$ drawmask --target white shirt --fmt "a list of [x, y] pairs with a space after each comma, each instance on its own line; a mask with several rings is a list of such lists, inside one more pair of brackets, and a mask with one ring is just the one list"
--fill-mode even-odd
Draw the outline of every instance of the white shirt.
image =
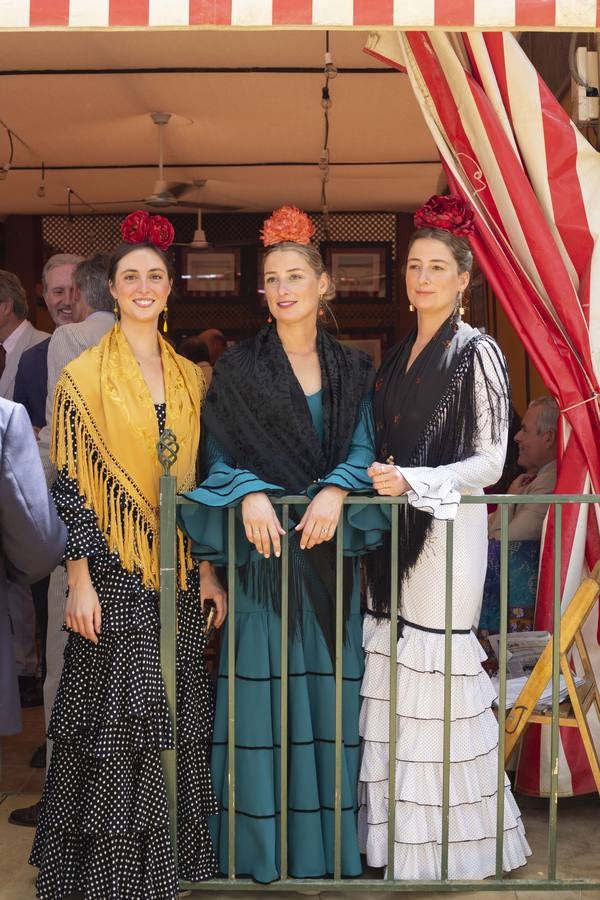
[[27, 321], [25, 318], [11, 333], [7, 338], [0, 342], [5, 350], [7, 357], [14, 348], [27, 325]]

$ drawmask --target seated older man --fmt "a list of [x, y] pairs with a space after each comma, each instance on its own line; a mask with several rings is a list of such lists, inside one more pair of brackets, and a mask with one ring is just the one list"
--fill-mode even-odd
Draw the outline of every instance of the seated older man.
[[[542, 529], [548, 506], [542, 503], [509, 504], [508, 515], [509, 564], [508, 569], [508, 631], [531, 630], [533, 623]], [[556, 442], [559, 408], [552, 397], [542, 397], [532, 401], [514, 438], [519, 448], [518, 463], [526, 471], [514, 479], [507, 490], [507, 494], [552, 494], [556, 483]], [[490, 658], [488, 667], [493, 670], [498, 666], [489, 646], [488, 635], [499, 632], [500, 618], [500, 506], [488, 520], [489, 533], [488, 562], [478, 636]]]
[[[557, 425], [559, 410], [557, 403], [552, 397], [547, 396], [532, 400], [522, 421], [521, 428], [514, 437], [519, 449], [518, 463], [526, 472], [517, 476], [507, 490], [507, 494], [549, 494], [553, 492], [556, 482]], [[508, 511], [508, 537], [510, 541], [519, 540], [540, 540], [543, 523], [547, 510], [547, 504], [511, 504]], [[500, 507], [489, 517], [488, 532], [490, 538], [500, 540]]]

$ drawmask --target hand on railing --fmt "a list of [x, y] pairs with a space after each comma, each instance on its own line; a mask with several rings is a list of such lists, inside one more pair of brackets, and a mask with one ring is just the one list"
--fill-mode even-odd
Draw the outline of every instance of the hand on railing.
[[285, 533], [266, 492], [253, 492], [245, 496], [241, 505], [243, 521], [247, 540], [255, 546], [258, 552], [266, 558], [269, 558], [272, 546], [275, 556], [279, 557], [281, 553], [281, 538]]
[[332, 539], [337, 527], [343, 504], [344, 499], [348, 492], [334, 485], [328, 485], [321, 490], [315, 496], [307, 507], [301, 520], [294, 530], [302, 533], [300, 540], [301, 549], [310, 549], [319, 544]]
[[399, 496], [410, 490], [410, 486], [404, 477], [395, 465], [381, 463], [374, 461], [367, 470], [368, 476], [372, 478], [374, 490], [380, 495], [385, 496]]
[[205, 561], [200, 564], [200, 600], [201, 610], [204, 611], [205, 601], [212, 600], [215, 606], [216, 611], [216, 615], [213, 623], [215, 628], [220, 628], [224, 621], [227, 615], [227, 595], [215, 573], [214, 568], [211, 563]]

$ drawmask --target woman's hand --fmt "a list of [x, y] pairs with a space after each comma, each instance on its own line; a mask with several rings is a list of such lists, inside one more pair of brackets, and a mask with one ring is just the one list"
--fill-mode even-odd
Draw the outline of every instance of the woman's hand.
[[335, 533], [341, 512], [344, 498], [348, 492], [336, 486], [330, 485], [320, 490], [308, 505], [302, 518], [294, 530], [303, 532], [300, 541], [301, 549], [309, 549], [325, 541], [332, 539]]
[[65, 613], [65, 624], [72, 631], [78, 633], [95, 644], [97, 644], [101, 628], [101, 609], [97, 593], [91, 581], [86, 558], [79, 560], [67, 561], [68, 583], [69, 587]]
[[279, 558], [281, 551], [281, 538], [285, 532], [266, 493], [262, 492], [253, 492], [245, 496], [241, 504], [243, 522], [247, 538], [265, 558], [269, 558], [272, 544], [274, 555]]
[[214, 622], [215, 628], [220, 628], [224, 622], [227, 615], [227, 595], [215, 573], [214, 568], [207, 560], [200, 563], [199, 571], [200, 579], [200, 602], [201, 610], [204, 611], [204, 605], [206, 600], [212, 600], [216, 609], [216, 616]]
[[385, 496], [399, 496], [410, 490], [410, 486], [404, 477], [395, 465], [385, 464], [377, 462], [373, 462], [367, 471], [368, 476], [372, 478], [374, 490], [380, 495]]

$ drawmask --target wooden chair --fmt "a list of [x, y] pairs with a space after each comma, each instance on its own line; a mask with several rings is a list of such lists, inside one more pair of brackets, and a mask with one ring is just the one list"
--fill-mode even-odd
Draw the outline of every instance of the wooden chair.
[[[600, 589], [600, 561], [598, 561], [589, 576], [584, 579], [561, 616], [560, 639], [560, 670], [568, 689], [568, 699], [559, 705], [559, 726], [578, 728], [594, 778], [598, 792], [600, 793], [600, 763], [586, 717], [593, 704], [600, 718], [600, 695], [582, 633], [583, 626], [592, 609]], [[507, 761], [529, 723], [551, 726], [551, 710], [536, 713], [535, 708], [543, 691], [551, 678], [552, 668], [553, 640], [552, 635], [514, 705], [507, 713], [505, 725], [505, 762]], [[577, 649], [582, 663], [584, 682], [580, 687], [576, 686], [568, 659], [574, 644]]]

